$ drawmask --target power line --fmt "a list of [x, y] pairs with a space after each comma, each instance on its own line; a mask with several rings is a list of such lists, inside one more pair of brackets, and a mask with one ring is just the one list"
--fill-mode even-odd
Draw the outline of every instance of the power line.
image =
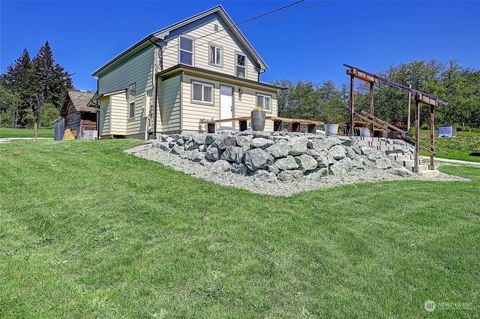
[[[237, 26], [250, 22], [271, 14], [288, 8], [305, 1], [303, 0], [297, 1], [276, 9], [270, 11], [256, 16], [242, 21], [234, 25]], [[297, 13], [311, 8], [324, 3], [328, 0], [322, 0], [312, 4], [299, 9], [277, 17], [268, 20], [261, 23], [257, 23], [251, 27], [257, 27], [256, 26], [283, 18]], [[201, 43], [197, 43], [198, 40], [227, 30], [228, 29], [223, 29], [216, 31], [197, 38], [196, 38], [194, 43], [194, 47], [198, 47], [207, 44], [209, 41]], [[178, 54], [178, 52], [172, 52], [162, 56], [165, 57]], [[213, 39], [213, 41], [221, 39], [230, 35], [227, 34], [220, 37]], [[253, 28], [246, 28], [251, 29]]]

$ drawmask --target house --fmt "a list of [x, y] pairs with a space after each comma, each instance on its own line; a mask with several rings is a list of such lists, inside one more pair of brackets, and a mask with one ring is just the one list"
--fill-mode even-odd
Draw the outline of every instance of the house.
[[[147, 36], [108, 62], [93, 73], [97, 80], [97, 93], [95, 97], [100, 108], [99, 123], [100, 137], [105, 138], [122, 137], [145, 138], [152, 134], [190, 131], [194, 132], [205, 131], [204, 121], [226, 119], [249, 115], [254, 107], [259, 106], [272, 116], [277, 116], [277, 93], [280, 88], [260, 81], [260, 75], [267, 70], [267, 66], [262, 59], [221, 6], [218, 6], [162, 29]], [[233, 121], [217, 125], [238, 130], [238, 124]], [[266, 130], [273, 130], [273, 123], [267, 121]]]
[[70, 89], [67, 92], [65, 100], [60, 112], [60, 118], [55, 121], [55, 140], [70, 139], [97, 139], [97, 110], [92, 103], [92, 99], [96, 93], [92, 91], [85, 91]]

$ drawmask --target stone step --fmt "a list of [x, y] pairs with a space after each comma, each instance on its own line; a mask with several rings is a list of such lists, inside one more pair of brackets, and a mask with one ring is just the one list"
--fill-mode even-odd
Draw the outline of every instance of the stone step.
[[396, 161], [400, 161], [411, 160], [413, 159], [412, 156], [408, 155], [405, 155], [401, 153], [400, 154], [394, 153], [390, 153], [392, 154], [388, 154], [388, 157], [393, 160]]
[[441, 173], [437, 170], [427, 170], [417, 173], [421, 176], [430, 178], [438, 176]]
[[414, 166], [414, 160], [399, 160], [401, 161], [396, 161], [402, 164], [402, 166], [407, 166], [409, 167]]
[[[422, 165], [419, 165], [419, 172], [423, 172], [429, 170], [428, 165], [424, 164], [420, 164]], [[415, 172], [415, 168], [414, 165], [408, 165], [404, 167], [413, 172]]]

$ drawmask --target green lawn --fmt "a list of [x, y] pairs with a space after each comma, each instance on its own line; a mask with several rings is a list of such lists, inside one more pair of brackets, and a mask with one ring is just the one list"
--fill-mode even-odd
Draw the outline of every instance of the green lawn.
[[[33, 129], [13, 128], [8, 128], [0, 127], [0, 138], [22, 138], [29, 137], [27, 138], [33, 137]], [[40, 128], [38, 133], [38, 137], [47, 138], [53, 138], [53, 129], [51, 128]]]
[[[435, 142], [438, 147], [448, 152], [448, 154], [445, 154], [438, 152], [436, 156], [442, 158], [461, 160], [469, 161], [480, 162], [480, 156], [473, 156], [469, 154], [476, 153], [480, 153], [480, 133], [457, 131], [457, 137], [453, 138], [436, 138]], [[429, 132], [425, 130], [421, 130], [421, 136], [425, 141], [429, 142]], [[427, 153], [422, 152], [423, 155], [427, 155]]]
[[[72, 142], [20, 141], [0, 145], [0, 318], [375, 318], [478, 318], [480, 298], [480, 169], [461, 167], [444, 167], [447, 172], [470, 177], [471, 182], [449, 182], [406, 181], [361, 184], [303, 193], [289, 198], [257, 195], [238, 189], [219, 186], [179, 173], [155, 163], [124, 154], [121, 150], [136, 143], [130, 140]], [[438, 307], [431, 313], [424, 311], [424, 302], [434, 300]]]

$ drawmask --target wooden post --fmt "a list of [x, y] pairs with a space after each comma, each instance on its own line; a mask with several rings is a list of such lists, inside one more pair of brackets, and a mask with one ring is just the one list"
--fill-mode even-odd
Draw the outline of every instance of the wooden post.
[[274, 125], [274, 131], [282, 131], [283, 125], [282, 126], [283, 122], [279, 120], [275, 120], [273, 121]]
[[34, 122], [34, 129], [33, 136], [33, 140], [36, 141], [38, 134], [38, 123], [36, 122]]
[[[373, 95], [374, 84], [372, 81], [370, 84], [370, 113], [373, 117], [375, 115], [374, 112], [374, 93]], [[374, 125], [372, 122], [371, 127], [371, 135], [373, 138], [374, 134]]]
[[419, 143], [420, 129], [420, 110], [419, 101], [417, 97], [416, 96], [415, 103], [415, 126], [416, 130], [415, 137], [415, 145], [414, 164], [414, 168], [415, 172], [419, 173], [419, 155], [420, 147]]
[[354, 136], [354, 79], [355, 79], [353, 74], [350, 74], [350, 136]]
[[435, 112], [434, 107], [432, 104], [430, 107], [430, 141], [432, 154], [431, 152], [430, 157], [430, 169], [433, 170], [435, 169], [434, 157], [435, 145]]

